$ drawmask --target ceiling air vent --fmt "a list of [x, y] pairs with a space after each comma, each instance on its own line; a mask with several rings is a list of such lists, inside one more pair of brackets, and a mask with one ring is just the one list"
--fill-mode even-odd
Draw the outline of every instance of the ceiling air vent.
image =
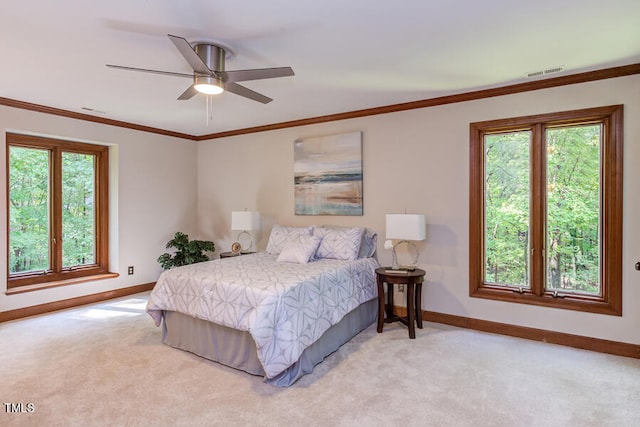
[[87, 111], [99, 114], [107, 114], [105, 113], [107, 112], [103, 111], [88, 107], [81, 107], [81, 109]]
[[564, 70], [564, 66], [556, 66], [558, 67], [554, 67], [542, 70], [526, 73], [525, 76], [529, 78], [541, 76], [554, 73], [560, 72]]

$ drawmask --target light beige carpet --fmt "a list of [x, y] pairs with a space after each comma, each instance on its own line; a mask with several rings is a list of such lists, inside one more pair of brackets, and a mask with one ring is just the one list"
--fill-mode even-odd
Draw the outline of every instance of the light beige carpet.
[[265, 384], [258, 378], [161, 344], [161, 332], [144, 312], [146, 293], [101, 304], [0, 324], [0, 401], [0, 426], [246, 426], [640, 426], [640, 360], [613, 356], [525, 340], [477, 332], [426, 322], [424, 330], [417, 330], [417, 340], [409, 340], [406, 328], [399, 324], [385, 325], [385, 332], [377, 335], [374, 324], [316, 367], [314, 371], [286, 390]]

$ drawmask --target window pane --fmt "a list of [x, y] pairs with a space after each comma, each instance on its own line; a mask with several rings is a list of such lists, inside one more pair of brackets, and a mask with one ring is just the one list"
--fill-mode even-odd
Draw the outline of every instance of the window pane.
[[66, 267], [95, 264], [95, 234], [94, 171], [94, 155], [65, 152], [62, 155], [62, 211], [63, 255], [62, 266]]
[[47, 150], [11, 146], [9, 150], [9, 167], [10, 171], [9, 182], [9, 274], [50, 269], [49, 232], [49, 154]]
[[600, 175], [601, 125], [589, 125], [551, 129], [547, 130], [547, 283], [546, 289], [595, 294], [600, 294], [599, 272]]
[[486, 135], [484, 140], [485, 166], [484, 215], [485, 225], [485, 265], [484, 282], [489, 283], [497, 283], [517, 287], [530, 287], [529, 269], [530, 175], [529, 171], [531, 131], [507, 133]]

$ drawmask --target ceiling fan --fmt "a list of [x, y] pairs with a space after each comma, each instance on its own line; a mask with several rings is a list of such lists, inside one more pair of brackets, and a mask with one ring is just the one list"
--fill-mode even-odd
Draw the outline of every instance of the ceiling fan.
[[187, 100], [199, 93], [211, 95], [217, 94], [227, 91], [265, 104], [271, 102], [271, 98], [240, 85], [236, 82], [282, 77], [295, 75], [291, 67], [269, 68], [225, 71], [225, 59], [227, 52], [223, 46], [209, 42], [198, 43], [193, 46], [184, 38], [168, 34], [168, 36], [178, 50], [193, 69], [193, 74], [170, 72], [107, 64], [108, 67], [132, 71], [136, 71], [192, 78], [194, 83], [176, 99], [181, 100]]

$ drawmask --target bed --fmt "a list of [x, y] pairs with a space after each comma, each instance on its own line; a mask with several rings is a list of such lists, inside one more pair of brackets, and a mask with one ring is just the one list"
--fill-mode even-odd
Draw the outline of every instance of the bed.
[[357, 227], [340, 228], [326, 227], [288, 227], [275, 225], [272, 230], [265, 252], [215, 260], [176, 268], [163, 272], [149, 296], [147, 311], [162, 330], [162, 339], [165, 344], [264, 378], [265, 382], [277, 386], [289, 386], [304, 375], [312, 371], [313, 367], [377, 319], [377, 289], [374, 270], [380, 265], [375, 257], [376, 235], [370, 230]]

